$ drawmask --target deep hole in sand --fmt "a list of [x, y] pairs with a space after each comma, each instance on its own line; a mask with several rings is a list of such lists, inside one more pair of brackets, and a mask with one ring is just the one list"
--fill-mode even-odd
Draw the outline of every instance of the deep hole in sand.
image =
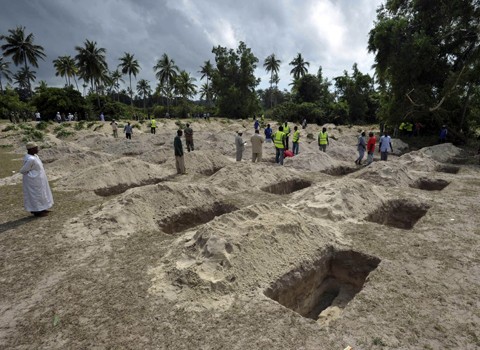
[[210, 206], [190, 208], [160, 221], [158, 221], [158, 225], [162, 231], [168, 234], [172, 234], [184, 231], [199, 225], [204, 224], [212, 220], [216, 217], [225, 214], [238, 210], [237, 206], [221, 202], [216, 202]]
[[300, 179], [293, 179], [291, 180], [283, 181], [278, 183], [267, 186], [261, 188], [262, 191], [274, 194], [281, 195], [289, 194], [293, 192], [298, 191], [311, 186], [312, 182], [306, 180]]
[[334, 176], [343, 176], [358, 171], [362, 169], [362, 167], [354, 167], [342, 166], [339, 166], [335, 167], [329, 168], [321, 172], [323, 173]]
[[456, 174], [460, 171], [460, 167], [448, 165], [445, 165], [437, 167], [436, 171], [439, 172], [449, 173], [452, 174]]
[[315, 320], [329, 317], [330, 312], [335, 308], [341, 310], [361, 291], [369, 273], [376, 269], [381, 259], [354, 251], [338, 251], [332, 248], [318, 260], [311, 264], [292, 270], [273, 283], [264, 293], [268, 297], [303, 316]]
[[427, 213], [429, 206], [425, 204], [420, 204], [408, 201], [409, 200], [392, 200], [385, 203], [371, 214], [367, 216], [366, 220], [384, 225], [407, 230], [412, 229], [417, 222], [421, 218]]
[[114, 186], [102, 188], [94, 190], [94, 194], [104, 197], [120, 194], [131, 188], [141, 187], [143, 186], [157, 184], [165, 181], [169, 179], [169, 177], [162, 178], [155, 178], [143, 181], [139, 183], [125, 184], [119, 184]]
[[420, 178], [414, 183], [410, 185], [410, 187], [429, 191], [440, 191], [450, 184], [450, 182], [442, 179], [438, 179]]

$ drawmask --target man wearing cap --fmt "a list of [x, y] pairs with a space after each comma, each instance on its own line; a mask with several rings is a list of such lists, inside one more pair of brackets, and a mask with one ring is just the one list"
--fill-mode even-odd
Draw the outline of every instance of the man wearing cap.
[[48, 216], [48, 211], [54, 204], [53, 198], [42, 162], [38, 156], [38, 148], [37, 144], [33, 142], [29, 142], [26, 146], [27, 150], [27, 154], [25, 155], [23, 165], [19, 172], [23, 175], [23, 183], [24, 205], [26, 210], [37, 216]]

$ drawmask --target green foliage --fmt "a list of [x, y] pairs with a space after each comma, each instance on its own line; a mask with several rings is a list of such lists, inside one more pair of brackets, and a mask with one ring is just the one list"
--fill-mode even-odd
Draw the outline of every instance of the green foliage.
[[29, 113], [33, 113], [32, 107], [31, 107], [26, 103], [21, 101], [19, 96], [14, 90], [10, 89], [5, 89], [4, 94], [0, 94], [0, 118], [8, 119], [11, 112], [20, 112], [24, 111]]
[[407, 0], [389, 0], [377, 11], [377, 19], [369, 37], [369, 51], [375, 54], [375, 66], [381, 89], [380, 104], [380, 112], [383, 120], [393, 125], [399, 123], [403, 120], [420, 122], [435, 130], [442, 124], [448, 124], [464, 130], [468, 129], [472, 119], [479, 119], [478, 114], [473, 113], [472, 104], [478, 97], [479, 92], [476, 88], [480, 82], [480, 37], [478, 33], [480, 9], [476, 0], [456, 0], [436, 2]]
[[31, 102], [35, 109], [39, 111], [47, 118], [53, 119], [57, 112], [64, 113], [76, 113], [81, 116], [86, 112], [86, 104], [84, 99], [79, 92], [71, 87], [65, 88], [47, 88], [34, 96]]
[[66, 130], [62, 128], [62, 129], [57, 132], [56, 135], [57, 138], [65, 138], [74, 134], [74, 132], [69, 130]]
[[141, 130], [141, 125], [137, 123], [135, 124], [134, 125], [133, 123], [132, 128], [135, 128]]
[[19, 129], [16, 124], [10, 124], [8, 125], [1, 131], [6, 132], [11, 131], [15, 131]]
[[36, 129], [41, 130], [46, 130], [48, 128], [49, 124], [48, 122], [42, 121], [36, 124]]
[[23, 142], [36, 141], [40, 141], [44, 139], [44, 134], [42, 131], [31, 128], [29, 129], [24, 129], [24, 134], [23, 132], [24, 137], [22, 139]]
[[85, 128], [85, 120], [84, 122], [83, 120], [78, 122], [74, 125], [74, 129], [77, 130], [81, 130]]
[[216, 68], [212, 75], [212, 88], [217, 97], [217, 106], [220, 115], [224, 115], [233, 118], [240, 118], [250, 116], [259, 111], [260, 107], [255, 91], [255, 87], [259, 84], [259, 80], [255, 77], [254, 73], [258, 60], [251, 51], [251, 49], [246, 47], [245, 43], [241, 42], [236, 50], [218, 46], [211, 51], [215, 54]]

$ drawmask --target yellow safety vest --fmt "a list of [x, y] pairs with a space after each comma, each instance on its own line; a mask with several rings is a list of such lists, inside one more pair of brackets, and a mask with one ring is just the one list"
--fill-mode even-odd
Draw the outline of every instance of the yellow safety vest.
[[402, 122], [399, 127], [399, 130], [403, 130], [405, 127], [405, 123]]
[[274, 135], [273, 140], [274, 140], [274, 144], [276, 148], [282, 149], [284, 148], [284, 144], [283, 142], [285, 135], [285, 133], [281, 131], [277, 131]]
[[300, 131], [298, 130], [293, 133], [293, 137], [292, 141], [294, 142], [298, 142], [300, 137]]
[[284, 126], [284, 131], [283, 131], [286, 136], [289, 136], [290, 134], [290, 127], [286, 126]]
[[157, 120], [153, 119], [151, 121], [151, 128], [156, 128], [156, 121]]
[[413, 124], [411, 123], [407, 123], [405, 127], [405, 130], [409, 131], [413, 131]]
[[319, 143], [319, 145], [326, 145], [328, 144], [327, 140], [328, 136], [328, 134], [326, 131], [325, 133], [321, 132], [320, 131], [318, 139]]

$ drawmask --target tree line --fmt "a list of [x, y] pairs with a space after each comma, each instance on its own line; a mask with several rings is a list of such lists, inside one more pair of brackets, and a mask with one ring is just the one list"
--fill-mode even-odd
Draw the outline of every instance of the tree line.
[[[443, 123], [466, 133], [478, 127], [480, 102], [479, 33], [480, 6], [477, 0], [442, 0], [435, 2], [420, 0], [388, 0], [377, 9], [377, 18], [369, 35], [368, 50], [375, 55], [374, 76], [360, 72], [356, 63], [341, 75], [330, 80], [323, 76], [321, 66], [314, 75], [309, 72], [310, 64], [299, 52], [289, 63], [292, 79], [289, 90], [280, 91], [278, 87], [280, 66], [283, 62], [273, 53], [264, 59], [262, 64], [269, 77], [269, 88], [257, 90], [260, 80], [254, 73], [260, 61], [243, 41], [235, 48], [213, 46], [214, 62], [206, 61], [198, 68], [203, 84], [197, 87], [195, 78], [188, 72], [179, 68], [165, 52], [152, 68], [158, 81], [154, 90], [148, 80], [140, 79], [133, 87], [132, 78], [136, 79], [142, 69], [134, 54], [126, 52], [118, 60], [118, 66], [110, 70], [106, 61], [106, 49], [87, 39], [81, 46], [75, 46], [76, 56], [60, 56], [52, 61], [57, 75], [63, 77], [70, 94], [79, 93], [84, 100], [84, 109], [97, 110], [110, 109], [112, 113], [140, 113], [161, 116], [167, 113], [178, 116], [207, 112], [213, 115], [235, 118], [241, 118], [264, 114], [269, 117], [294, 121], [306, 118], [309, 122], [362, 123], [382, 122], [390, 126], [399, 125], [402, 121], [419, 122], [434, 129]], [[34, 35], [26, 33], [25, 27], [19, 26], [0, 36], [2, 53], [0, 60], [0, 90], [3, 96], [8, 95], [3, 85], [14, 82], [20, 100], [38, 106], [41, 94], [55, 94], [42, 80], [32, 92], [32, 84], [36, 79], [35, 69], [46, 57], [43, 47], [34, 43]], [[9, 58], [18, 69], [11, 73]], [[127, 89], [120, 88], [128, 76]]]

